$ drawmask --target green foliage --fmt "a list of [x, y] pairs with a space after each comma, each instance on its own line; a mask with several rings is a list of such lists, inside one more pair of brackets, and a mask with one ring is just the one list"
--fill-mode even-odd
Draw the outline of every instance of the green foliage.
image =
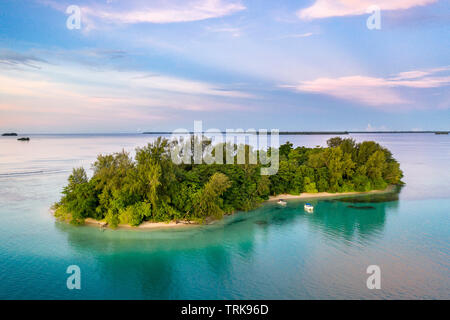
[[106, 215], [105, 217], [105, 221], [107, 222], [110, 227], [114, 229], [117, 228], [120, 220], [118, 219], [120, 219], [118, 214], [115, 214], [113, 210], [109, 210]]
[[341, 145], [343, 141], [342, 138], [338, 137], [333, 137], [335, 138], [329, 138], [331, 139], [327, 140], [327, 144], [330, 148], [334, 148], [339, 146]]
[[57, 211], [60, 216], [67, 216], [67, 212], [70, 212], [71, 216], [71, 223], [78, 225], [84, 223], [84, 219], [91, 216], [95, 216], [95, 211], [98, 204], [98, 200], [94, 183], [88, 180], [85, 170], [82, 168], [74, 168], [72, 173], [68, 178], [69, 183], [63, 192], [64, 195], [58, 208]]
[[145, 202], [138, 202], [132, 205], [131, 205], [124, 209], [122, 209], [119, 215], [119, 219], [120, 223], [124, 224], [128, 224], [132, 226], [137, 226], [146, 218], [150, 217], [152, 212], [150, 204]]
[[280, 146], [279, 151], [279, 153], [280, 157], [284, 157], [283, 156], [287, 158], [292, 150], [293, 144], [288, 141], [284, 144]]
[[[374, 189], [383, 189], [389, 184], [401, 184], [402, 171], [389, 150], [372, 141], [357, 143], [353, 139], [332, 138], [327, 141], [328, 148], [320, 148], [293, 147], [292, 143], [287, 142], [279, 147], [280, 162], [277, 174], [263, 177], [260, 172], [263, 165], [259, 162], [249, 165], [250, 152], [255, 152], [248, 146], [241, 146], [246, 152], [247, 164], [237, 164], [237, 156], [234, 154], [234, 164], [176, 164], [172, 161], [170, 154], [172, 146], [181, 146], [180, 142], [172, 142], [162, 137], [142, 148], [137, 148], [134, 160], [125, 151], [108, 155], [99, 155], [92, 167], [93, 175], [89, 180], [83, 167], [74, 169], [63, 192], [63, 197], [55, 206], [55, 216], [62, 220], [67, 220], [74, 224], [82, 224], [85, 218], [103, 219], [114, 229], [120, 224], [136, 226], [145, 221], [160, 221], [185, 220], [204, 221], [210, 218], [219, 219], [225, 214], [240, 210], [252, 210], [271, 195], [287, 193], [292, 194], [326, 192], [368, 191]], [[238, 147], [224, 144], [213, 149], [209, 141], [195, 141], [205, 151], [212, 150], [212, 154], [221, 149]], [[192, 161], [193, 148], [188, 148], [186, 152]], [[271, 154], [272, 148], [267, 151]], [[224, 151], [224, 163], [226, 159]]]
[[223, 213], [223, 199], [219, 197], [232, 185], [227, 176], [218, 172], [213, 174], [201, 191], [196, 194], [195, 209], [194, 213], [197, 218], [203, 219], [212, 216], [216, 218], [222, 217]]
[[315, 182], [311, 182], [311, 179], [308, 177], [304, 177], [304, 188], [305, 192], [310, 193], [316, 193], [319, 191], [316, 188], [316, 184]]

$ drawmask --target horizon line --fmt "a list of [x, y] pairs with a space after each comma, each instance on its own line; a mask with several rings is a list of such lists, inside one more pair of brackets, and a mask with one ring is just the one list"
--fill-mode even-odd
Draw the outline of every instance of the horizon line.
[[[376, 134], [391, 133], [395, 134], [404, 133], [450, 133], [450, 130], [380, 130], [366, 131], [362, 130], [326, 131], [294, 131], [286, 130], [284, 131], [279, 131], [279, 134], [288, 135], [290, 134], [295, 135], [306, 135], [310, 134], [312, 135], [317, 134], [315, 135], [341, 134]], [[0, 134], [1, 135], [11, 133], [15, 133], [18, 135], [113, 135], [126, 134], [130, 135], [155, 134], [172, 134], [175, 132], [169, 131], [155, 131], [133, 132], [80, 132], [62, 133], [58, 132], [52, 133], [40, 133], [38, 132], [20, 133], [12, 131], [8, 131]], [[199, 132], [189, 131], [188, 134], [201, 133], [219, 133], [226, 134], [226, 131], [216, 131], [204, 132], [206, 131]], [[238, 134], [248, 134], [252, 132], [247, 132], [232, 132]], [[268, 129], [267, 134], [272, 134]]]

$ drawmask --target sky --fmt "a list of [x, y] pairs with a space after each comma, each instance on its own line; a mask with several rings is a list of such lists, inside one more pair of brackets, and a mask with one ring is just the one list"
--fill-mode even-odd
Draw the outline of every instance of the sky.
[[369, 130], [450, 130], [450, 0], [310, 0], [280, 1], [258, 0], [105, 0], [101, 1], [79, 0], [0, 0], [0, 132], [49, 133], [133, 133], [145, 131], [171, 131], [181, 127], [192, 131], [194, 119], [203, 121], [203, 129], [273, 129], [297, 131]]

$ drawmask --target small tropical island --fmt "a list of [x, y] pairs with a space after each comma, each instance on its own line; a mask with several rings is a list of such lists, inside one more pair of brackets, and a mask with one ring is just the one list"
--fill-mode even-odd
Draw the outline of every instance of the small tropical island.
[[3, 133], [2, 136], [18, 136], [18, 134], [16, 133]]
[[[99, 155], [92, 166], [93, 174], [89, 179], [84, 168], [74, 168], [62, 193], [62, 198], [52, 208], [56, 218], [75, 225], [96, 224], [113, 228], [124, 227], [197, 224], [210, 223], [236, 211], [248, 211], [258, 207], [264, 201], [277, 199], [277, 195], [304, 198], [310, 196], [322, 196], [356, 194], [386, 190], [393, 185], [401, 185], [403, 174], [398, 163], [389, 150], [372, 141], [357, 143], [351, 138], [343, 139], [339, 137], [332, 138], [327, 141], [328, 147], [319, 147], [313, 148], [299, 147], [293, 148], [293, 143], [287, 142], [279, 147], [279, 169], [275, 175], [261, 175], [261, 170], [265, 165], [258, 160], [256, 164], [237, 164], [236, 156], [233, 164], [196, 164], [174, 163], [171, 158], [171, 151], [175, 142], [158, 136], [155, 141], [142, 148], [137, 148], [134, 159], [125, 151], [107, 155]], [[246, 152], [254, 152], [250, 146], [245, 145]], [[267, 153], [274, 152], [270, 147]]]

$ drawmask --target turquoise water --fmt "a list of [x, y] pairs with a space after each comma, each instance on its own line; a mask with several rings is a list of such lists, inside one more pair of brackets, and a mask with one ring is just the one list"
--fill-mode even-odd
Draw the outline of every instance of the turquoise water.
[[[30, 143], [21, 143], [9, 137], [0, 137], [0, 299], [302, 299], [423, 299], [449, 299], [450, 243], [450, 137], [430, 134], [378, 135], [350, 135], [358, 141], [375, 140], [391, 149], [405, 173], [406, 186], [397, 194], [389, 197], [380, 196], [368, 198], [311, 200], [316, 209], [313, 214], [304, 213], [302, 200], [289, 201], [286, 209], [268, 203], [255, 211], [229, 216], [215, 225], [173, 230], [145, 231], [107, 230], [103, 232], [91, 227], [77, 227], [55, 222], [48, 210], [52, 203], [58, 200], [71, 168], [82, 165], [88, 168], [98, 153], [128, 150], [144, 145], [153, 137], [141, 135], [32, 135]], [[308, 146], [324, 145], [329, 136], [281, 136], [280, 140]], [[81, 268], [81, 290], [68, 290], [66, 286], [66, 267], [76, 264]], [[381, 290], [369, 290], [366, 286], [366, 268], [370, 265], [379, 265], [381, 269]]]

